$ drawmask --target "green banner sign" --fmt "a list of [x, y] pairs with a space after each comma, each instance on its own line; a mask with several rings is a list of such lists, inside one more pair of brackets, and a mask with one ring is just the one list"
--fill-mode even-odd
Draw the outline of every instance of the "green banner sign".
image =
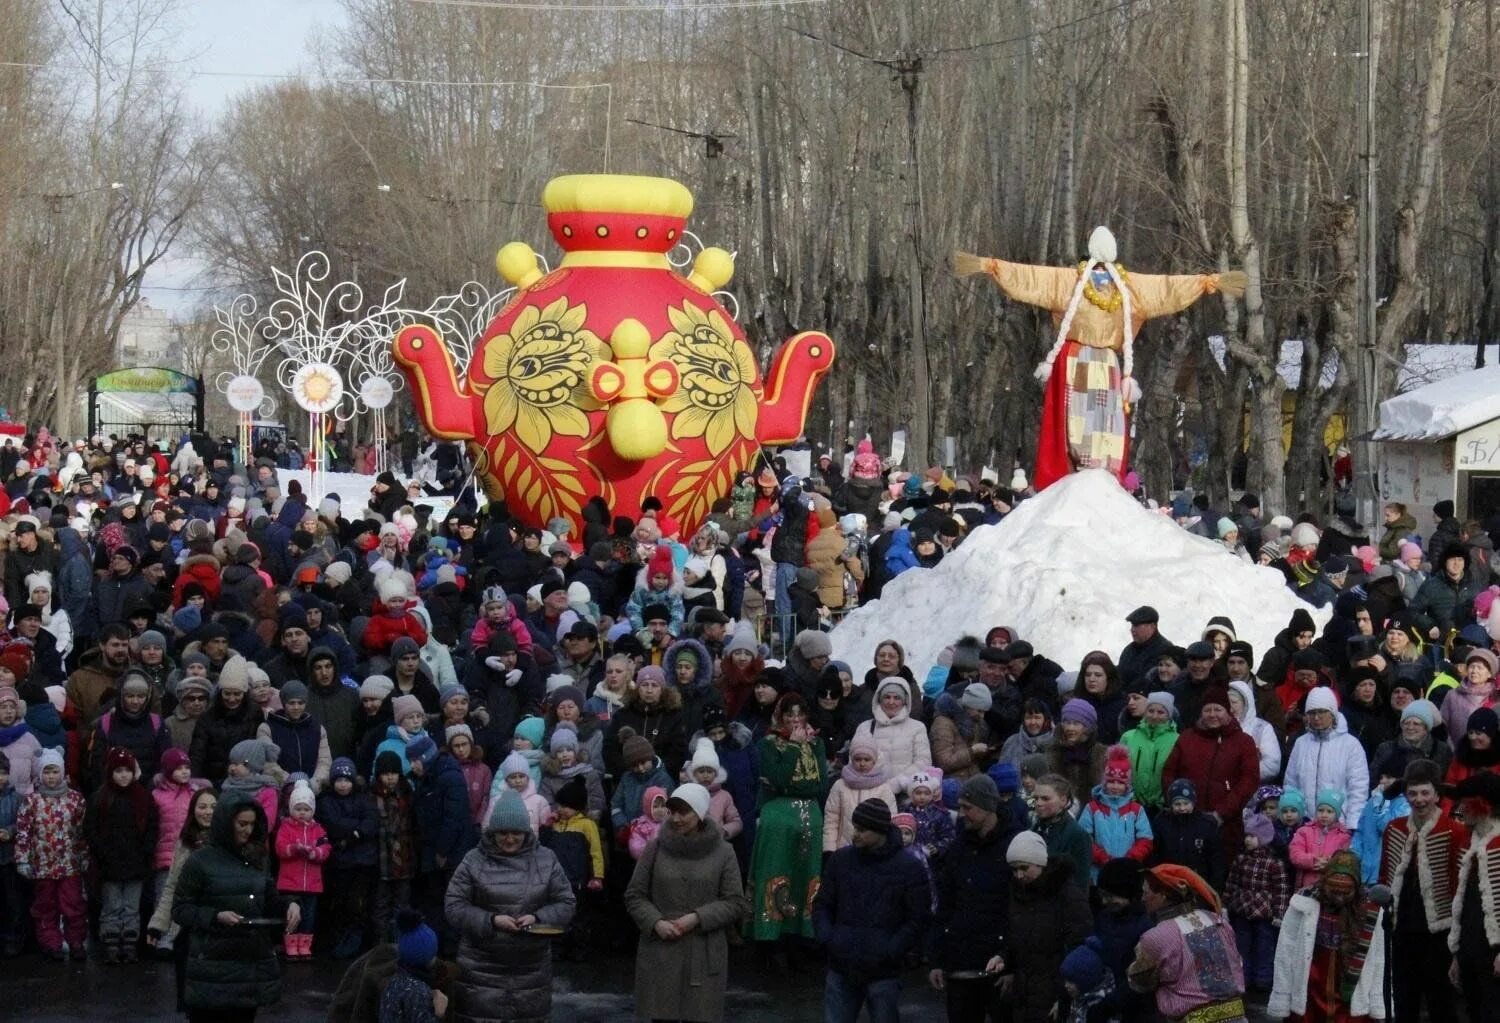
[[201, 385], [198, 379], [175, 370], [158, 367], [144, 367], [119, 370], [96, 377], [93, 382], [93, 390], [99, 393], [174, 393], [199, 394]]

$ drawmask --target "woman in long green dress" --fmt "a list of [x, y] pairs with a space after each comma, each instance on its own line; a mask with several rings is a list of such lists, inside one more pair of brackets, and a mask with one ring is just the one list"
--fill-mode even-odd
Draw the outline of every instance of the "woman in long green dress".
[[827, 765], [823, 741], [809, 725], [803, 696], [788, 692], [777, 701], [769, 734], [759, 742], [759, 816], [750, 867], [753, 907], [748, 936], [757, 941], [775, 941], [785, 936], [813, 937], [812, 905], [820, 883], [823, 817], [821, 804], [826, 788]]

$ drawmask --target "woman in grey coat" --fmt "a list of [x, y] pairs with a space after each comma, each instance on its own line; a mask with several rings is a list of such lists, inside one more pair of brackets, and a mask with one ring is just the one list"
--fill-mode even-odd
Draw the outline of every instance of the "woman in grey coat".
[[457, 960], [463, 974], [455, 986], [448, 1023], [542, 1023], [550, 1017], [552, 977], [550, 940], [527, 932], [533, 927], [566, 927], [574, 917], [575, 897], [561, 865], [552, 852], [539, 846], [520, 795], [507, 788], [493, 807], [480, 846], [467, 853], [455, 872], [446, 893], [445, 912], [448, 923], [460, 934]]
[[625, 906], [642, 934], [636, 957], [636, 1011], [637, 1017], [716, 1023], [722, 1019], [727, 978], [728, 932], [748, 917], [749, 907], [733, 847], [725, 840], [719, 826], [707, 817], [710, 795], [703, 786], [691, 783], [677, 787], [668, 802], [668, 821], [641, 856], [625, 894]]

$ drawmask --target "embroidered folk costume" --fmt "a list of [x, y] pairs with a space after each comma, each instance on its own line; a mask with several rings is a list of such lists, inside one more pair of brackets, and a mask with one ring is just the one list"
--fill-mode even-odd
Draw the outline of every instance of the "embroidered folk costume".
[[1472, 830], [1470, 844], [1461, 862], [1453, 908], [1453, 918], [1448, 937], [1448, 948], [1454, 953], [1456, 978], [1468, 1010], [1468, 1018], [1475, 1023], [1489, 1023], [1500, 1018], [1500, 908], [1500, 775], [1487, 772], [1463, 780], [1455, 791], [1461, 814]]
[[[1451, 1019], [1454, 1015], [1455, 993], [1447, 978], [1452, 958], [1447, 946], [1461, 862], [1469, 844], [1468, 830], [1436, 804], [1429, 819], [1419, 821], [1416, 806], [1412, 816], [1391, 820], [1383, 836], [1379, 881], [1392, 889], [1393, 961], [1401, 965], [1393, 977], [1394, 1011], [1398, 1023], [1420, 1023], [1424, 1003], [1431, 1020]], [[1413, 786], [1431, 785], [1434, 801], [1442, 770], [1432, 761], [1418, 760], [1408, 766], [1403, 783], [1409, 792]]]
[[1276, 953], [1273, 988], [1266, 1011], [1274, 1019], [1288, 1018], [1297, 1023], [1354, 1023], [1385, 1018], [1383, 991], [1385, 952], [1381, 907], [1364, 896], [1360, 882], [1360, 863], [1357, 855], [1345, 848], [1330, 855], [1316, 883], [1293, 896], [1282, 922]]
[[1130, 407], [1140, 394], [1133, 377], [1133, 341], [1146, 320], [1182, 311], [1202, 296], [1222, 291], [1238, 297], [1244, 290], [1244, 274], [1153, 275], [1128, 273], [1117, 261], [1114, 235], [1101, 225], [1090, 236], [1088, 257], [1076, 268], [1029, 265], [957, 253], [954, 270], [961, 275], [987, 273], [1010, 299], [1051, 310], [1057, 339], [1036, 372], [1046, 389], [1032, 485], [1039, 491], [1066, 474], [1085, 468], [1105, 468], [1122, 479], [1127, 470]]
[[1243, 968], [1232, 927], [1224, 915], [1218, 895], [1195, 871], [1175, 864], [1163, 864], [1146, 871], [1147, 905], [1157, 923], [1141, 937], [1127, 972], [1128, 984], [1139, 993], [1154, 992], [1158, 1012], [1174, 1023], [1241, 1023], [1245, 1020]]

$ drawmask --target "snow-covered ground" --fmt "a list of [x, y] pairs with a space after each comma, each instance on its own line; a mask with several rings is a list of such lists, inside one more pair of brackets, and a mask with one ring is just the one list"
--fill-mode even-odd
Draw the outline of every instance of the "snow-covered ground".
[[1199, 639], [1209, 617], [1226, 613], [1234, 620], [1238, 637], [1252, 643], [1257, 661], [1298, 607], [1308, 608], [1320, 626], [1330, 616], [1327, 610], [1314, 610], [1289, 592], [1279, 571], [1248, 564], [1214, 542], [1189, 534], [1164, 515], [1148, 511], [1130, 498], [1110, 474], [1098, 470], [1072, 475], [1023, 503], [998, 526], [981, 526], [933, 570], [908, 570], [884, 588], [882, 599], [850, 613], [831, 634], [834, 657], [847, 661], [861, 678], [881, 640], [894, 637], [907, 651], [909, 666], [920, 680], [944, 648], [966, 633], [981, 637], [994, 625], [1009, 625], [1043, 654], [1073, 671], [1086, 653], [1099, 648], [1115, 657], [1130, 640], [1126, 614], [1145, 603], [1159, 610], [1161, 632], [1180, 646]]
[[[321, 473], [319, 479], [318, 498], [336, 493], [340, 499], [342, 517], [352, 520], [363, 517], [376, 476], [351, 473]], [[305, 494], [313, 494], [309, 471], [280, 469], [276, 471], [284, 487], [292, 480], [298, 480]]]

